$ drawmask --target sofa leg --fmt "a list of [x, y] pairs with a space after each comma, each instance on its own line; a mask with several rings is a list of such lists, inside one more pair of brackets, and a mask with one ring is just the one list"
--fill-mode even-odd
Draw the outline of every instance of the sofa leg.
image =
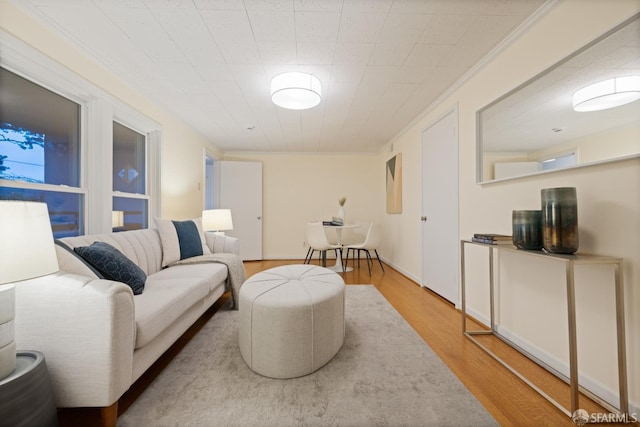
[[118, 400], [111, 405], [107, 407], [101, 407], [101, 423], [102, 427], [116, 427], [118, 414]]

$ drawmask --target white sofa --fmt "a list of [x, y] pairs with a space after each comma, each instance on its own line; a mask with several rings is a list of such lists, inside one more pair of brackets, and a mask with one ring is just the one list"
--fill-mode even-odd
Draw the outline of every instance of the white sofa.
[[[139, 295], [134, 295], [130, 287], [123, 283], [98, 278], [73, 252], [56, 245], [60, 271], [54, 274], [22, 282], [16, 285], [15, 341], [18, 349], [40, 351], [44, 353], [54, 392], [57, 407], [102, 407], [104, 424], [116, 424], [118, 399], [195, 321], [225, 293], [228, 270], [225, 264], [213, 262], [192, 263], [162, 268], [163, 244], [156, 228], [115, 233], [64, 238], [60, 240], [68, 247], [87, 246], [96, 241], [103, 241], [115, 247], [141, 268], [147, 275], [144, 291]], [[239, 243], [234, 237], [206, 234], [206, 244], [213, 253], [239, 253]]]

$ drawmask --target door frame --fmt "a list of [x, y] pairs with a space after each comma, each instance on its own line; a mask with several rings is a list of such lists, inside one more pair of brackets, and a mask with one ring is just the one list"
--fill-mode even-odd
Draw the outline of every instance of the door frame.
[[[202, 183], [199, 187], [202, 191], [202, 202], [203, 210], [208, 209], [213, 209], [215, 205], [215, 193], [216, 185], [213, 170], [213, 164], [220, 159], [205, 147], [203, 150], [203, 160]], [[208, 167], [210, 173], [208, 176]], [[210, 200], [208, 198], [210, 194]]]

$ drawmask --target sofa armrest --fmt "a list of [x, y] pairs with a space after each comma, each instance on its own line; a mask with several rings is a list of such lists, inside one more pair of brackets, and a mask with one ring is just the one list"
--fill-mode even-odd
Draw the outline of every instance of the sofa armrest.
[[16, 283], [15, 339], [18, 350], [38, 350], [44, 354], [53, 387], [57, 407], [103, 407], [112, 405], [131, 386], [135, 335], [135, 318], [133, 296], [131, 289], [123, 283], [86, 277], [60, 271], [54, 274]]
[[207, 245], [212, 252], [213, 253], [233, 253], [239, 255], [240, 250], [239, 247], [239, 240], [236, 238], [224, 235], [214, 233], [210, 232], [206, 232], [205, 235]]

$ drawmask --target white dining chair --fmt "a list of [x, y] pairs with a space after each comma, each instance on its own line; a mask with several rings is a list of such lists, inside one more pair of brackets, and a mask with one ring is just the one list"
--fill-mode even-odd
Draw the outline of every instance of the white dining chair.
[[319, 258], [321, 261], [323, 267], [326, 267], [326, 251], [333, 250], [336, 252], [336, 257], [338, 257], [338, 251], [342, 252], [342, 246], [336, 244], [332, 244], [328, 241], [322, 222], [309, 222], [307, 224], [306, 231], [307, 241], [309, 245], [309, 249], [304, 263], [309, 264], [315, 251], [319, 251]]
[[[357, 220], [349, 223], [357, 225], [357, 228], [351, 228], [343, 230], [342, 235], [341, 242], [343, 246], [345, 246], [363, 243], [365, 239], [369, 229], [370, 221], [361, 220]], [[334, 242], [330, 240], [331, 243], [336, 243]]]
[[357, 253], [358, 261], [358, 266], [359, 268], [360, 256], [360, 252], [364, 251], [366, 255], [367, 264], [370, 276], [371, 274], [371, 269], [373, 262], [370, 251], [374, 252], [383, 272], [385, 271], [376, 249], [379, 247], [382, 237], [380, 225], [372, 222], [370, 224], [364, 243], [347, 245], [342, 249], [346, 249], [345, 268], [349, 259], [349, 253], [353, 251]]

